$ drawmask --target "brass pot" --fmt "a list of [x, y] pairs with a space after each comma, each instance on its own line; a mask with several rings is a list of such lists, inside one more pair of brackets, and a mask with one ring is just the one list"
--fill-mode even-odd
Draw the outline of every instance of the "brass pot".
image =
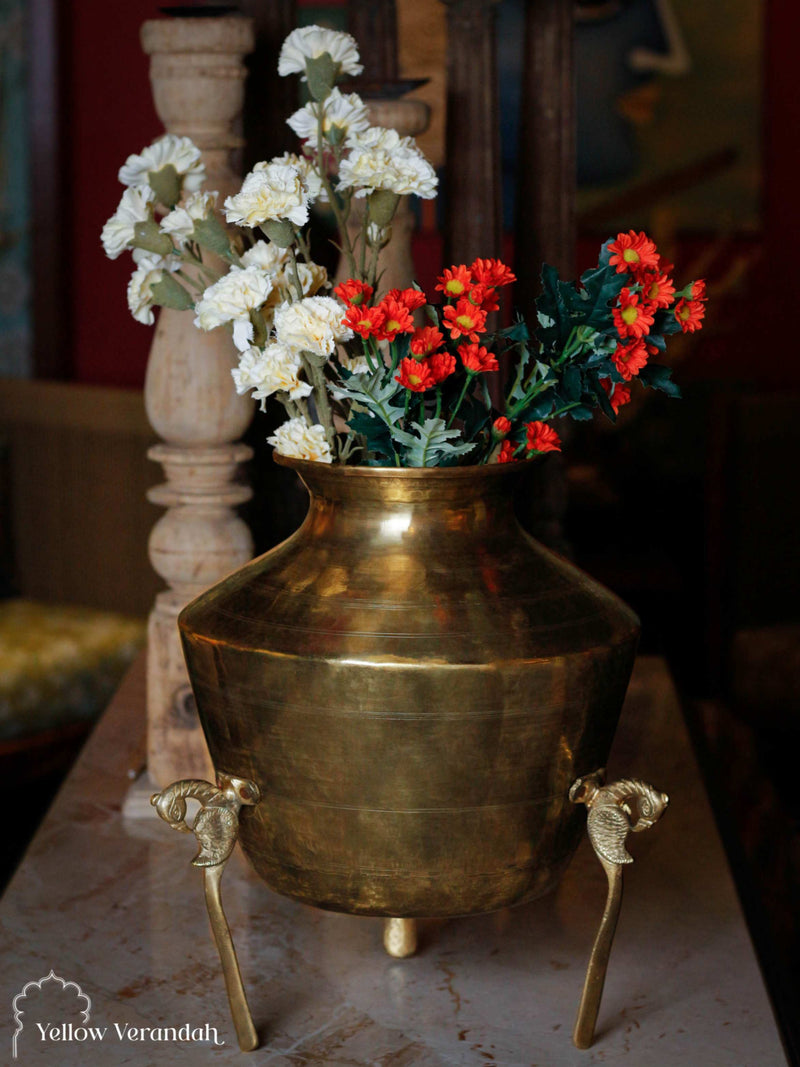
[[198, 708], [216, 771], [256, 782], [263, 799], [241, 813], [240, 841], [259, 875], [273, 890], [313, 905], [356, 914], [403, 917], [462, 915], [525, 902], [556, 884], [579, 840], [582, 817], [567, 795], [571, 782], [605, 764], [632, 667], [639, 627], [637, 617], [619, 599], [529, 537], [515, 519], [512, 497], [523, 464], [443, 469], [350, 468], [277, 458], [298, 472], [312, 496], [305, 524], [288, 540], [219, 583], [188, 606], [178, 620]]

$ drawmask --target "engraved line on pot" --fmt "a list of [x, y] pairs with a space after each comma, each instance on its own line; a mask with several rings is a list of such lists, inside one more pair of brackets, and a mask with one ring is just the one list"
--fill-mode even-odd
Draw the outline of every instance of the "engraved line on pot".
[[356, 804], [342, 804], [313, 800], [304, 798], [299, 802], [295, 798], [278, 793], [261, 791], [262, 802], [268, 798], [285, 802], [291, 805], [303, 808], [312, 807], [338, 811], [349, 811], [367, 814], [410, 815], [425, 814], [465, 814], [478, 812], [483, 813], [492, 810], [500, 811], [516, 807], [544, 807], [554, 800], [563, 800], [563, 793], [544, 794], [533, 798], [474, 805], [461, 804], [453, 806], [431, 806], [408, 808], [382, 807], [374, 807]]
[[[337, 629], [327, 629], [311, 626], [303, 626], [270, 619], [266, 629], [270, 632], [281, 630], [342, 638], [347, 637], [382, 638], [431, 641], [431, 631], [411, 632]], [[526, 630], [529, 635], [565, 630], [575, 629], [606, 613], [600, 609], [568, 620], [526, 626]], [[448, 639], [468, 637], [472, 635], [482, 635], [489, 632], [502, 636], [502, 632], [488, 623], [485, 629], [450, 631], [446, 635]], [[216, 611], [221, 616], [243, 623], [252, 623], [252, 617], [233, 612], [223, 607], [217, 607]], [[227, 647], [240, 648], [250, 650], [249, 646], [241, 645], [229, 637], [225, 641]], [[513, 634], [513, 630], [508, 629], [507, 634]]]

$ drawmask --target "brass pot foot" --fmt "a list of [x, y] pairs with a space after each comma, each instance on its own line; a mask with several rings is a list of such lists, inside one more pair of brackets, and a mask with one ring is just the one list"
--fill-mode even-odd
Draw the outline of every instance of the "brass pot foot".
[[[661, 817], [670, 799], [641, 780], [625, 779], [607, 786], [603, 785], [603, 772], [599, 771], [586, 777], [577, 779], [570, 789], [569, 798], [576, 803], [584, 803], [588, 809], [587, 828], [592, 845], [608, 878], [608, 893], [605, 908], [591, 953], [573, 1035], [573, 1042], [578, 1049], [589, 1049], [593, 1043], [609, 958], [621, 906], [623, 883], [623, 866], [634, 861], [624, 846], [628, 832], [639, 832], [652, 826]], [[631, 806], [635, 804], [637, 811], [633, 822]]]
[[414, 919], [389, 917], [384, 920], [384, 928], [383, 941], [386, 952], [394, 958], [408, 958], [416, 953], [418, 940], [417, 921]]
[[[150, 798], [159, 815], [175, 830], [194, 833], [201, 849], [191, 863], [203, 869], [204, 894], [213, 936], [222, 966], [226, 989], [239, 1045], [242, 1051], [252, 1051], [258, 1047], [258, 1038], [247, 1001], [234, 945], [221, 902], [220, 885], [225, 863], [232, 852], [238, 833], [238, 814], [242, 805], [255, 805], [260, 797], [258, 787], [252, 782], [231, 776], [219, 774], [219, 788], [201, 780], [179, 780]], [[186, 798], [200, 801], [201, 807], [191, 827], [186, 823]]]

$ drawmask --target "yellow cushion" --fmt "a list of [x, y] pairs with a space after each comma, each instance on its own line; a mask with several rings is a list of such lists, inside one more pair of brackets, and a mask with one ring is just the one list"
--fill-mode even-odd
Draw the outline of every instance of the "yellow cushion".
[[145, 641], [146, 627], [143, 621], [95, 609], [19, 599], [0, 601], [0, 739], [32, 734], [78, 720], [92, 719], [102, 711], [127, 668]]

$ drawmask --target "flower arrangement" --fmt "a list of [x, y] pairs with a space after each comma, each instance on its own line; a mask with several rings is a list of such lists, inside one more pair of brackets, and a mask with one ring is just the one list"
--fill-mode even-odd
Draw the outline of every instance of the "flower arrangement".
[[[445, 269], [437, 282], [435, 304], [416, 286], [379, 295], [379, 253], [391, 238], [391, 224], [401, 196], [435, 197], [438, 178], [412, 139], [370, 124], [367, 107], [357, 94], [342, 92], [337, 83], [362, 71], [355, 40], [347, 34], [312, 26], [294, 30], [282, 45], [278, 67], [280, 75], [300, 74], [311, 99], [287, 120], [302, 142], [302, 151], [257, 164], [223, 206], [226, 226], [217, 208], [218, 193], [203, 190], [205, 175], [200, 152], [189, 139], [166, 135], [125, 162], [118, 175], [126, 188], [117, 211], [103, 227], [102, 242], [111, 259], [130, 249], [136, 266], [128, 287], [128, 304], [136, 320], [152, 325], [154, 306], [193, 311], [198, 329], [230, 328], [240, 359], [233, 373], [236, 389], [262, 403], [274, 395], [289, 416], [269, 440], [281, 454], [320, 461], [379, 466], [427, 466], [508, 462], [529, 458], [562, 448], [552, 422], [563, 415], [588, 420], [597, 408], [611, 418], [629, 401], [632, 381], [678, 396], [669, 368], [657, 362], [669, 334], [700, 329], [705, 307], [705, 283], [696, 280], [679, 291], [651, 240], [642, 232], [621, 233], [603, 245], [598, 264], [574, 284], [561, 281], [553, 268], [544, 265], [534, 338], [522, 319], [503, 329], [490, 329], [490, 316], [499, 309], [499, 291], [517, 279], [498, 259], [480, 259]], [[350, 277], [332, 291], [325, 268], [312, 261], [307, 230], [313, 203], [330, 205]], [[351, 241], [347, 223], [360, 216], [358, 235]]]

